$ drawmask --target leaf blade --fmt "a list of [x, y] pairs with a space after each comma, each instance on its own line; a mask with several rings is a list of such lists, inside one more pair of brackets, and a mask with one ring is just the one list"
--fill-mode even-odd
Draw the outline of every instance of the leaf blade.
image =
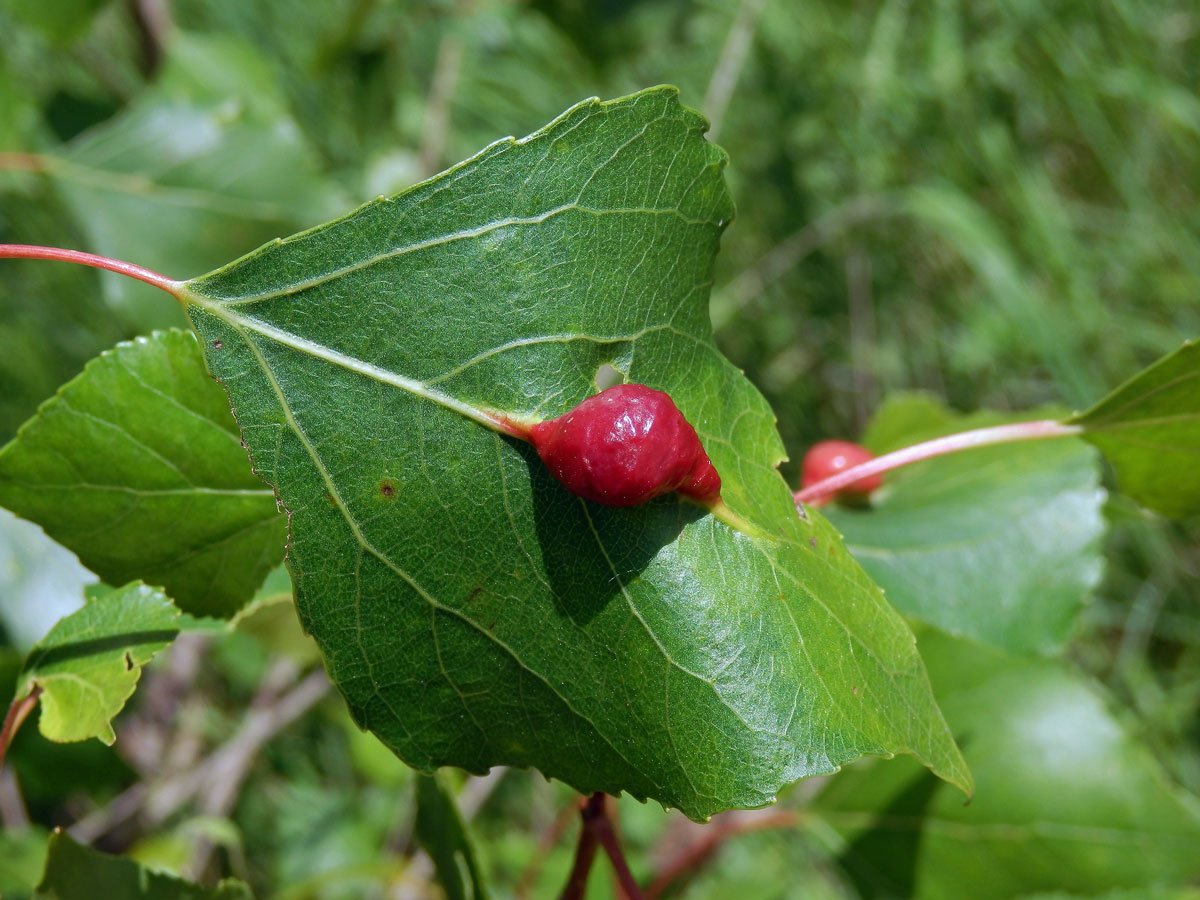
[[136, 689], [141, 667], [172, 642], [179, 631], [179, 611], [163, 593], [136, 582], [102, 596], [59, 621], [31, 651], [18, 678], [17, 700], [24, 698], [41, 688], [39, 728], [46, 738], [60, 742], [79, 741], [95, 736], [108, 745], [116, 739], [110, 723]]
[[[418, 769], [452, 764], [477, 772], [496, 764], [533, 765], [580, 788], [656, 798], [699, 818], [729, 806], [763, 806], [787, 781], [830, 770], [863, 753], [913, 752], [965, 787], [970, 781], [932, 699], [911, 634], [819, 516], [802, 522], [775, 467], [784, 452], [765, 401], [714, 346], [705, 305], [716, 241], [733, 212], [721, 175], [725, 155], [701, 139], [704, 123], [665, 88], [614, 101], [582, 103], [527, 139], [501, 141], [437, 178], [322, 227], [271, 245], [185, 287], [183, 294], [214, 373], [230, 392], [258, 471], [276, 486], [293, 522], [290, 565], [300, 609], [356, 719]], [[519, 423], [559, 414], [589, 394], [601, 364], [669, 393], [696, 427], [723, 479], [726, 503], [771, 538], [746, 536], [672, 496], [626, 511], [591, 505], [565, 494], [525, 442], [478, 425], [492, 417]]]
[[1144, 369], [1089, 409], [1066, 420], [1083, 427], [1083, 437], [1100, 449], [1114, 466], [1121, 489], [1138, 502], [1169, 517], [1180, 517], [1200, 511], [1200, 404], [1200, 343], [1187, 341], [1177, 350]]
[[[1061, 650], [1102, 571], [1101, 541], [1107, 527], [1102, 512], [1105, 494], [1099, 483], [1097, 451], [1074, 438], [1058, 438], [974, 449], [941, 457], [891, 473], [868, 509], [829, 507], [828, 516], [844, 535], [851, 552], [888, 593], [888, 598], [904, 613], [944, 630], [1018, 654], [1052, 654]], [[898, 395], [883, 404], [868, 428], [868, 437], [900, 445], [1009, 421], [1013, 418], [986, 412], [957, 417], [921, 396]]]
[[124, 343], [98, 357], [43, 406], [0, 453], [0, 504], [38, 525], [109, 583], [120, 584], [136, 579], [163, 586], [186, 612], [229, 617], [247, 600], [284, 553], [286, 524], [276, 508], [272, 490], [251, 472], [224, 395], [205, 373], [199, 347], [187, 332], [171, 331]]

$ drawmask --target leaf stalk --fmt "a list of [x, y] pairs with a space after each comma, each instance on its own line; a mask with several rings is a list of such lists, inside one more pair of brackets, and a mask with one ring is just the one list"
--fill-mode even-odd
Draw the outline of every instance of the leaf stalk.
[[889, 453], [843, 471], [794, 493], [794, 499], [797, 504], [822, 502], [838, 491], [864, 478], [939, 456], [979, 447], [1020, 441], [1078, 436], [1084, 430], [1081, 426], [1065, 424], [1056, 420], [1035, 420], [971, 430], [934, 439]]
[[0, 768], [3, 765], [7, 750], [19, 728], [29, 714], [35, 707], [42, 692], [41, 685], [35, 685], [29, 694], [23, 698], [13, 701], [0, 728]]
[[16, 244], [0, 244], [0, 258], [53, 260], [78, 264], [110, 271], [137, 279], [165, 291], [178, 299], [183, 282], [172, 280], [161, 274], [138, 265], [90, 253], [62, 248]]

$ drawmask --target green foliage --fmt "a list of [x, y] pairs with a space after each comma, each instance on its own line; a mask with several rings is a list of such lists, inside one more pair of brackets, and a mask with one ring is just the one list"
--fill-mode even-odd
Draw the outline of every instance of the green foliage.
[[[299, 139], [295, 126], [273, 93], [254, 89], [267, 81], [252, 48], [231, 42], [211, 42], [182, 37], [156, 83], [118, 116], [90, 131], [59, 153], [44, 157], [44, 172], [70, 207], [95, 252], [182, 274], [203, 272], [283, 232], [319, 222], [346, 204], [318, 170], [311, 148]], [[145, 330], [182, 324], [178, 310], [163, 302], [157, 291], [136, 281], [106, 274], [102, 279], [106, 297], [119, 316]], [[220, 72], [222, 79], [214, 82], [209, 72]]]
[[169, 331], [122, 345], [100, 356], [44, 406], [0, 454], [0, 504], [37, 523], [109, 583], [122, 584], [135, 578], [164, 587], [186, 612], [229, 617], [243, 605], [283, 555], [286, 523], [277, 511], [272, 491], [250, 471], [225, 395], [206, 374], [193, 335]]
[[224, 880], [214, 888], [207, 888], [144, 868], [130, 860], [101, 853], [79, 844], [60, 831], [51, 838], [45, 875], [33, 895], [34, 900], [91, 900], [102, 897], [124, 900], [253, 900], [253, 896], [246, 885], [233, 879]]
[[[293, 529], [289, 561], [301, 614], [357, 719], [417, 767], [532, 765], [583, 790], [627, 790], [702, 817], [725, 808], [769, 803], [778, 787], [868, 753], [911, 752], [966, 791], [970, 781], [934, 707], [908, 632], [821, 520], [800, 520], [774, 465], [782, 455], [768, 409], [711, 343], [703, 304], [716, 238], [732, 213], [721, 179], [724, 156], [700, 138], [701, 121], [665, 88], [604, 104], [582, 103], [527, 140], [499, 142], [437, 180], [259, 252], [186, 286], [181, 295], [204, 342], [210, 368], [227, 387], [258, 471], [277, 488]], [[674, 496], [626, 511], [595, 506], [567, 496], [528, 447], [479, 426], [500, 417], [515, 422], [558, 415], [595, 390], [595, 372], [607, 362], [634, 380], [668, 392], [699, 432], [721, 477], [724, 502], [756, 533], [744, 534]], [[909, 711], [900, 721], [885, 713], [895, 703]], [[721, 746], [720, 757], [690, 749]]]
[[910, 764], [860, 769], [835, 782], [818, 800], [818, 808], [841, 826], [848, 842], [842, 857], [864, 897], [909, 896], [916, 898], [1007, 898], [1033, 891], [1060, 889], [1088, 894], [1117, 886], [1183, 884], [1200, 876], [1200, 860], [1193, 851], [1200, 838], [1200, 802], [1174, 785], [1131, 727], [1112, 714], [1107, 697], [1064, 662], [1033, 660], [1020, 661], [979, 645], [930, 633], [920, 643], [941, 703], [955, 725], [978, 788], [969, 806]]
[[453, 797], [437, 775], [422, 775], [417, 777], [417, 812], [414, 830], [417, 838], [433, 860], [438, 879], [448, 900], [484, 900], [488, 895], [475, 859], [474, 851], [465, 829]]
[[47, 851], [47, 836], [41, 829], [27, 828], [22, 830], [8, 829], [0, 832], [0, 895], [11, 900], [21, 900], [28, 897], [44, 870]]
[[1088, 410], [1072, 418], [1070, 422], [1083, 426], [1085, 438], [1100, 448], [1116, 469], [1119, 485], [1129, 496], [1165, 515], [1177, 517], [1200, 513], [1200, 343], [1188, 342], [1178, 350], [1137, 374]]
[[15, 701], [29, 696], [36, 689], [41, 689], [39, 728], [44, 736], [54, 741], [77, 741], [95, 737], [110, 745], [115, 739], [111, 721], [135, 690], [143, 665], [172, 642], [179, 632], [179, 611], [163, 593], [136, 582], [102, 596], [60, 620], [31, 651], [18, 677]]
[[[1200, 331], [1200, 20], [1192, 0], [975, 4], [959, 0], [872, 3], [562, 2], [171, 0], [170, 4], [0, 1], [0, 240], [107, 251], [185, 278], [370, 198], [403, 189], [505, 134], [526, 134], [585, 96], [615, 96], [667, 81], [708, 115], [732, 162], [725, 174], [740, 209], [712, 272], [714, 340], [776, 410], [790, 479], [808, 443], [859, 434], [880, 450], [946, 428], [953, 409], [1029, 410], [1048, 404], [1081, 407]], [[619, 826], [635, 874], [646, 884], [681, 853], [731, 832], [668, 896], [854, 900], [910, 884], [909, 896], [999, 893], [1021, 899], [1183, 900], [1180, 840], [1194, 838], [1194, 802], [1174, 781], [1200, 792], [1200, 617], [1196, 601], [1200, 521], [1160, 519], [1116, 492], [1105, 505], [1104, 579], [1094, 590], [1094, 457], [1068, 442], [1015, 452], [1037, 483], [1087, 503], [1059, 522], [1074, 551], [1054, 570], [1047, 551], [1059, 538], [978, 544], [999, 554], [983, 571], [958, 564], [926, 516], [904, 536], [931, 540], [954, 580], [889, 586], [888, 599], [959, 633], [1007, 646], [1012, 655], [927, 633], [921, 641], [952, 727], [980, 772], [981, 792], [969, 807], [910, 760], [883, 761], [795, 786], [770, 811], [721, 813], [706, 827], [624, 797]], [[292, 617], [289, 578], [279, 572], [243, 614], [180, 640], [151, 664], [116, 728], [117, 743], [50, 744], [31, 726], [19, 733], [0, 777], [0, 816], [22, 818], [12, 785], [34, 825], [0, 835], [0, 892], [28, 898], [53, 824], [208, 883], [228, 871], [281, 900], [349, 900], [435, 890], [416, 835], [414, 774], [331, 700], [299, 718], [259, 748], [228, 816], [195, 815], [192, 801], [163, 805], [202, 766], [269, 720], [317, 653]], [[144, 286], [68, 265], [0, 262], [0, 444], [102, 349], [182, 319], [177, 306]], [[445, 772], [495, 895], [556, 899], [572, 861], [574, 792], [527, 771], [481, 780]], [[7, 690], [25, 651], [63, 611], [54, 598], [81, 575], [9, 522], [0, 522], [0, 683]], [[1126, 426], [1092, 435], [1116, 465], [1115, 487], [1167, 512], [1188, 496], [1187, 427], [1154, 436], [1167, 450], [1134, 449]], [[934, 503], [964, 527], [1053, 506], [995, 463], [1004, 491], [988, 491], [969, 469], [938, 494], [988, 505], [987, 513]], [[404, 535], [441, 585], [486, 570], [505, 519], [486, 521], [482, 540], [448, 553], [443, 533]], [[421, 309], [396, 332], [437, 360], [490, 324], [453, 321], [443, 332], [424, 331]], [[947, 463], [891, 474], [877, 521], [915, 521], [899, 504]], [[543, 400], [559, 376], [587, 393], [592, 372], [565, 353], [560, 368], [526, 374]], [[576, 578], [607, 563], [564, 541], [554, 559]], [[870, 418], [882, 400], [915, 387], [939, 399], [929, 404]], [[435, 272], [426, 298], [448, 309], [463, 281]], [[448, 443], [434, 447], [437, 479], [468, 478]], [[1030, 739], [1035, 703], [1050, 698], [1052, 746]], [[923, 548], [912, 542], [877, 578], [915, 570]], [[386, 429], [368, 451], [346, 457], [343, 472], [386, 456]], [[427, 645], [381, 646], [399, 673]], [[221, 847], [204, 873], [189, 869], [205, 839]], [[589, 883], [591, 900], [617, 895], [606, 871]], [[336, 409], [355, 421], [360, 394], [339, 394]], [[691, 753], [704, 763], [726, 745], [721, 735]], [[503, 610], [534, 628], [543, 609]], [[417, 510], [444, 524], [439, 495]], [[610, 693], [612, 680], [562, 688]], [[603, 267], [570, 290], [615, 277]], [[303, 562], [308, 571], [326, 549], [312, 543]], [[1030, 660], [1031, 649], [1058, 653], [1062, 661]], [[166, 31], [144, 15], [167, 8]], [[876, 514], [830, 510], [856, 523]], [[520, 716], [509, 706], [484, 726]], [[383, 613], [366, 627], [393, 629]]]
[[[1060, 650], [1074, 629], [1081, 609], [1102, 573], [1101, 542], [1106, 526], [1101, 512], [1105, 494], [1098, 484], [1097, 453], [1079, 440], [1061, 439], [981, 448], [940, 457], [890, 473], [868, 509], [829, 508], [830, 521], [845, 535], [848, 548], [902, 612], [947, 631], [1017, 653], [1048, 653]], [[950, 433], [999, 424], [1008, 418], [988, 413], [957, 417], [921, 398], [896, 397], [882, 406], [868, 429], [884, 440], [907, 445]]]

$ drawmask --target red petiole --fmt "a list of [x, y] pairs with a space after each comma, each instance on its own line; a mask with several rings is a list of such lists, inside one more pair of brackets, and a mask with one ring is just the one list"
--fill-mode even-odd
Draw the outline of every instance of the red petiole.
[[977, 447], [1021, 441], [1064, 437], [1078, 435], [1084, 430], [1079, 426], [1064, 424], [1055, 420], [1037, 420], [977, 429], [934, 439], [889, 453], [848, 469], [796, 492], [793, 497], [796, 503], [811, 503], [816, 499], [826, 497], [862, 479], [931, 458]]
[[0, 258], [31, 259], [60, 261], [73, 263], [106, 270], [125, 275], [155, 286], [177, 297], [182, 282], [176, 281], [144, 267], [98, 255], [74, 250], [33, 245], [9, 244], [0, 244]]

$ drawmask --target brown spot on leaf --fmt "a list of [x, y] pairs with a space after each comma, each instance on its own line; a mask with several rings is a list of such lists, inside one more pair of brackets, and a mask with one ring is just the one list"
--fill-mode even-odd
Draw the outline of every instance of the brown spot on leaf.
[[390, 478], [385, 478], [380, 481], [378, 489], [380, 494], [386, 498], [390, 498], [394, 496], [397, 490], [395, 482]]
[[218, 339], [212, 341], [211, 345], [215, 350], [219, 350], [223, 349], [223, 341]]
[[811, 547], [816, 548], [818, 545], [818, 540], [815, 536], [811, 536], [808, 540]]

